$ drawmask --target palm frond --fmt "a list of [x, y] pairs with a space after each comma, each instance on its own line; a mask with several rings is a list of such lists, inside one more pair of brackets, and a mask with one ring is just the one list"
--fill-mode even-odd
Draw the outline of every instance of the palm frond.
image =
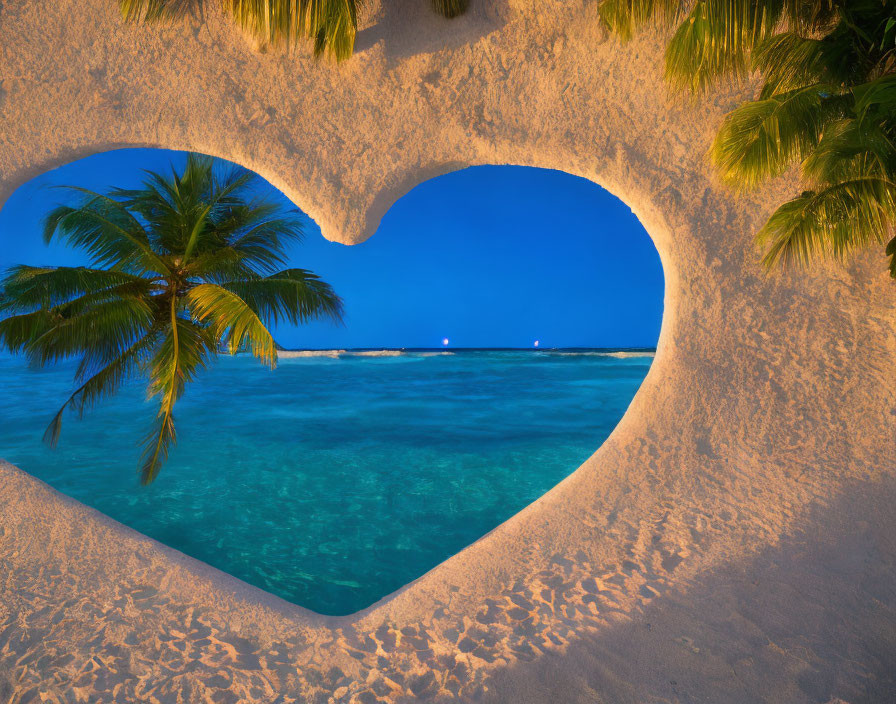
[[147, 434], [144, 439], [144, 449], [140, 471], [140, 483], [145, 486], [151, 484], [156, 478], [161, 468], [167, 459], [171, 446], [175, 444], [177, 437], [173, 412], [173, 404], [162, 403], [154, 426]]
[[[665, 51], [666, 77], [673, 89], [699, 94], [724, 75], [740, 79], [758, 70], [765, 80], [759, 99], [745, 104], [727, 115], [709, 153], [725, 182], [748, 189], [783, 172], [794, 162], [803, 161], [803, 175], [818, 188], [780, 206], [760, 233], [760, 240], [769, 246], [766, 263], [806, 261], [817, 254], [842, 255], [853, 248], [881, 240], [892, 225], [892, 184], [896, 178], [896, 13], [895, 0], [694, 0], [686, 17], [679, 23], [680, 4], [666, 0], [601, 0], [598, 8], [603, 24], [625, 41], [641, 26], [653, 20], [678, 25]], [[886, 246], [892, 272], [896, 277], [896, 242], [895, 238]]]
[[154, 272], [164, 273], [169, 270], [160, 257], [153, 250], [145, 229], [122, 204], [107, 196], [72, 186], [69, 190], [87, 194], [79, 207], [60, 206], [51, 211], [44, 220], [44, 239], [47, 244], [58, 236], [70, 246], [84, 250], [91, 258], [95, 267], [112, 266], [126, 271], [134, 269], [137, 273]]
[[[222, 7], [246, 33], [261, 42], [274, 45], [282, 43], [292, 47], [304, 39], [312, 39], [315, 55], [329, 54], [339, 61], [349, 58], [353, 53], [358, 21], [357, 16], [363, 0], [221, 0]], [[119, 9], [125, 20], [135, 22], [152, 22], [179, 19], [202, 5], [202, 0], [118, 0]], [[430, 0], [434, 11], [447, 18], [457, 17], [468, 10], [469, 0]], [[671, 0], [652, 0], [651, 4], [663, 5], [672, 4]]]
[[698, 0], [690, 13], [679, 26], [667, 47], [665, 59], [667, 80], [674, 89], [699, 93], [705, 91], [713, 81], [725, 75], [743, 76], [750, 70], [750, 57], [753, 50], [776, 30], [784, 8], [780, 2], [758, 2], [754, 0]]
[[[221, 0], [222, 7], [245, 32], [262, 42], [273, 44], [284, 43], [291, 47], [303, 39], [313, 39], [315, 55], [329, 53], [338, 60], [348, 59], [353, 51], [357, 27], [357, 13], [360, 0]], [[119, 10], [126, 20], [136, 22], [152, 22], [179, 19], [196, 7], [201, 6], [201, 0], [119, 0]], [[455, 5], [462, 4], [465, 0], [440, 0]]]
[[[40, 367], [62, 359], [88, 354], [99, 359], [107, 359], [115, 356], [153, 324], [153, 310], [149, 301], [140, 295], [126, 295], [120, 292], [112, 294], [105, 292], [90, 293], [55, 307], [45, 307], [0, 319], [0, 346], [14, 353], [23, 353], [35, 367]], [[128, 283], [120, 286], [127, 287], [133, 285]]]
[[186, 236], [185, 243], [179, 247], [183, 267], [197, 249], [201, 251], [224, 244], [215, 225], [217, 220], [231, 220], [238, 213], [247, 209], [238, 193], [253, 179], [251, 173], [237, 167], [231, 170], [231, 174], [222, 180], [215, 174], [214, 159], [190, 152], [182, 176], [175, 173], [172, 179], [176, 186], [178, 212], [182, 219], [182, 228]]
[[433, 11], [447, 18], [454, 18], [466, 12], [469, 5], [469, 0], [431, 0]]
[[164, 191], [169, 182], [160, 174], [150, 174], [144, 182], [142, 188], [136, 190], [114, 189], [111, 195], [130, 211], [140, 216], [146, 224], [147, 238], [152, 248], [161, 256], [168, 255], [180, 250], [184, 237], [183, 216], [176, 204], [171, 202], [169, 194]]
[[336, 322], [342, 322], [343, 303], [332, 287], [310, 271], [294, 268], [275, 273], [269, 276], [230, 282], [221, 285], [236, 294], [264, 320], [275, 324], [281, 320], [296, 324], [307, 322], [311, 320], [328, 318]]
[[786, 22], [796, 29], [804, 33], [820, 32], [830, 27], [840, 15], [840, 11], [849, 4], [867, 3], [867, 0], [783, 0], [782, 5]]
[[247, 201], [256, 176], [242, 167], [233, 167], [222, 174], [210, 157], [190, 153], [182, 174], [174, 172], [169, 176], [148, 170], [141, 189], [115, 189], [113, 196], [146, 221], [153, 245], [167, 255], [174, 255], [181, 259], [220, 247], [235, 230], [251, 224], [253, 217], [260, 217], [279, 208], [266, 203], [255, 204]]
[[896, 173], [896, 145], [893, 130], [889, 132], [879, 123], [851, 118], [847, 118], [834, 123], [826, 129], [822, 139], [803, 164], [803, 172], [806, 178], [815, 184], [830, 184], [859, 178], [874, 177], [887, 178]]
[[338, 60], [348, 59], [353, 51], [357, 27], [357, 0], [222, 0], [225, 9], [242, 29], [259, 40], [275, 45], [282, 42], [288, 45], [294, 45], [302, 38], [313, 39], [315, 55], [328, 53]]
[[52, 447], [56, 447], [60, 435], [63, 415], [67, 409], [72, 409], [80, 415], [99, 401], [114, 394], [156, 342], [155, 334], [148, 333], [114, 358], [110, 360], [101, 368], [96, 370], [74, 391], [60, 408], [48, 426], [44, 434], [44, 441]]
[[852, 91], [856, 98], [855, 112], [859, 120], [864, 121], [868, 119], [886, 119], [892, 122], [896, 121], [896, 73], [891, 73], [862, 84], [853, 87]]
[[136, 339], [144, 335], [152, 325], [154, 320], [152, 308], [146, 298], [119, 296], [87, 305], [73, 313], [69, 313], [63, 309], [54, 309], [57, 315], [43, 332], [34, 331], [22, 350], [33, 365], [39, 367], [75, 356], [86, 354], [100, 355], [104, 358], [113, 357], [125, 349]]
[[0, 347], [14, 353], [23, 353], [32, 342], [44, 334], [61, 320], [61, 316], [55, 311], [51, 309], [41, 309], [31, 312], [8, 316], [0, 320]]
[[834, 82], [827, 59], [824, 39], [803, 36], [795, 32], [783, 32], [772, 36], [761, 42], [755, 48], [752, 58], [753, 68], [761, 73], [765, 80], [760, 97], [765, 98], [803, 88], [813, 84]]
[[150, 285], [150, 281], [121, 271], [80, 267], [39, 267], [24, 265], [10, 267], [0, 281], [0, 311], [23, 311], [38, 307], [53, 307], [69, 301], [78, 296], [108, 292], [113, 295], [122, 285], [129, 285], [140, 288], [145, 291]]
[[207, 218], [211, 210], [211, 203], [197, 212], [191, 213], [192, 225], [182, 257], [182, 264], [185, 265], [195, 250], [196, 246], [206, 229], [207, 223]]
[[284, 215], [259, 222], [232, 239], [229, 246], [240, 255], [243, 262], [261, 272], [271, 273], [286, 262], [286, 247], [291, 244], [301, 242], [304, 237], [304, 231], [300, 218], [294, 215]]
[[194, 317], [202, 323], [209, 325], [216, 339], [226, 342], [232, 354], [248, 345], [254, 355], [272, 367], [276, 364], [276, 345], [271, 334], [255, 311], [235, 293], [215, 284], [208, 283], [196, 286], [186, 294], [186, 303]]
[[601, 0], [598, 6], [598, 14], [603, 25], [623, 41], [629, 41], [638, 30], [652, 21], [663, 23], [670, 23], [678, 20], [683, 12], [684, 3], [679, 0]]
[[814, 85], [762, 100], [747, 102], [727, 115], [713, 143], [711, 157], [723, 180], [730, 184], [746, 188], [753, 188], [766, 179], [779, 175], [795, 160], [802, 160], [817, 146], [826, 126], [843, 115], [849, 107], [850, 97], [835, 94], [836, 86]]
[[170, 447], [176, 440], [173, 411], [175, 403], [182, 395], [186, 384], [194, 378], [196, 373], [206, 365], [208, 357], [216, 352], [215, 341], [208, 331], [177, 314], [177, 301], [172, 297], [170, 307], [170, 319], [166, 330], [149, 363], [149, 398], [160, 396], [160, 405], [155, 426], [145, 438], [141, 470], [141, 482], [145, 485], [153, 481], [167, 458]]
[[[843, 87], [853, 86], [869, 81], [885, 64], [884, 57], [886, 53], [864, 30], [848, 18], [850, 12], [841, 6], [836, 16], [841, 20], [831, 28], [813, 24], [806, 29], [799, 29], [799, 23], [790, 20], [792, 30], [774, 34], [758, 44], [753, 52], [752, 68], [760, 72], [765, 80], [761, 97], [796, 89], [816, 83], [834, 84]], [[866, 4], [866, 9], [858, 23], [867, 25], [868, 30], [879, 23], [883, 4], [877, 0], [852, 4]], [[890, 2], [895, 12], [896, 4]]]
[[296, 211], [286, 211], [274, 203], [256, 203], [245, 207], [231, 209], [220, 220], [209, 223], [206, 229], [209, 235], [219, 245], [203, 248], [186, 268], [190, 275], [218, 282], [256, 275], [274, 273], [287, 262], [287, 246], [302, 241], [304, 232], [301, 215]]
[[779, 264], [786, 266], [797, 264], [805, 265], [817, 257], [832, 256], [840, 258], [871, 243], [884, 241], [885, 235], [896, 223], [896, 185], [889, 180], [877, 178], [865, 178], [838, 183], [816, 192], [807, 192], [779, 207], [757, 235], [758, 242], [768, 248], [762, 262], [769, 268]]
[[129, 21], [140, 22], [152, 22], [162, 20], [168, 20], [180, 18], [186, 14], [197, 4], [196, 0], [119, 0], [119, 9], [123, 18]]
[[168, 322], [149, 364], [148, 398], [153, 398], [160, 395], [164, 398], [170, 396], [176, 401], [182, 394], [186, 383], [192, 380], [197, 372], [205, 366], [209, 357], [217, 351], [216, 340], [210, 332], [189, 319], [175, 315], [176, 324]]
[[213, 283], [220, 283], [259, 275], [257, 269], [252, 267], [237, 250], [229, 247], [224, 247], [219, 249], [207, 251], [196, 255], [186, 268], [186, 272], [190, 277]]

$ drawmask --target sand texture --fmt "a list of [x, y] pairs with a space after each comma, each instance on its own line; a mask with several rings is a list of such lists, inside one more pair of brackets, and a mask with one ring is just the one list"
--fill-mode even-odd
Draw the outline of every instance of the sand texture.
[[0, 702], [406, 702], [447, 700], [528, 703], [774, 702], [823, 704], [896, 701], [896, 287], [887, 278], [882, 250], [849, 262], [768, 277], [761, 270], [751, 236], [777, 199], [799, 187], [786, 179], [757, 194], [737, 197], [717, 184], [704, 156], [721, 115], [750, 93], [750, 87], [716, 91], [699, 105], [671, 100], [661, 78], [661, 36], [649, 35], [623, 46], [600, 30], [592, 1], [473, 0], [469, 15], [452, 23], [434, 16], [422, 0], [372, 2], [354, 59], [340, 67], [276, 50], [256, 52], [209, 1], [201, 20], [165, 28], [122, 27], [112, 0], [0, 0], [0, 201], [28, 178], [52, 167], [100, 150], [133, 144], [192, 149], [238, 161], [269, 179], [319, 222], [326, 237], [350, 243], [364, 240], [396, 199], [426, 178], [472, 164], [518, 164], [560, 169], [596, 181], [633, 207], [660, 251], [666, 277], [666, 310], [655, 362], [623, 421], [593, 457], [547, 495], [467, 549], [362, 614], [328, 619], [283, 602], [154, 542], [65, 497], [8, 464], [0, 466]]

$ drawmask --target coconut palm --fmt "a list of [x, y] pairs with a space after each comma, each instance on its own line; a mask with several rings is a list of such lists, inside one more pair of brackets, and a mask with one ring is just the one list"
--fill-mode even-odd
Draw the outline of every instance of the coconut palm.
[[758, 97], [727, 114], [710, 153], [723, 181], [737, 188], [754, 188], [799, 162], [806, 186], [804, 193], [780, 206], [757, 235], [766, 248], [765, 264], [805, 263], [820, 253], [841, 256], [873, 243], [885, 244], [891, 276], [896, 275], [896, 107], [896, 0], [703, 0], [687, 4], [671, 0], [603, 0], [598, 8], [605, 24], [625, 40], [650, 20], [679, 24], [666, 50], [666, 76], [673, 88], [700, 94], [723, 76], [744, 77], [757, 70], [764, 80]]
[[221, 174], [209, 157], [190, 155], [180, 174], [173, 168], [170, 176], [149, 172], [140, 190], [113, 189], [103, 194], [75, 188], [81, 202], [56, 208], [46, 217], [44, 235], [47, 242], [57, 238], [89, 254], [91, 267], [12, 267], [0, 281], [0, 346], [25, 355], [34, 365], [43, 366], [65, 358], [78, 358], [75, 389], [58, 411], [44, 435], [48, 444], [57, 444], [65, 410], [82, 411], [116, 391], [131, 375], [141, 374], [148, 378], [148, 396], [160, 399], [157, 419], [145, 442], [141, 471], [142, 483], [153, 482], [175, 439], [174, 406], [195, 374], [223, 349], [232, 353], [246, 349], [272, 368], [277, 362], [277, 346], [267, 326], [282, 320], [295, 324], [322, 317], [341, 320], [342, 304], [332, 288], [308, 270], [284, 267], [286, 246], [302, 238], [301, 216], [255, 194], [253, 173], [238, 169]]
[[[304, 38], [313, 39], [315, 56], [328, 53], [340, 61], [352, 56], [357, 28], [357, 16], [363, 0], [219, 0], [223, 8], [244, 31], [263, 43], [294, 45]], [[126, 20], [148, 22], [176, 19], [201, 6], [205, 0], [118, 0], [121, 12]], [[470, 0], [431, 0], [433, 11], [451, 19], [465, 12]]]

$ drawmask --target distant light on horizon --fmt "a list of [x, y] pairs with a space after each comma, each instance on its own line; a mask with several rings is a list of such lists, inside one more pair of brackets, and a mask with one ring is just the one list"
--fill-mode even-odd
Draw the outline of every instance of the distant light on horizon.
[[534, 347], [536, 347], [536, 349], [539, 345], [539, 340], [535, 340], [534, 343]]
[[449, 344], [449, 340], [448, 338], [444, 338], [442, 341], [443, 346], [448, 346]]

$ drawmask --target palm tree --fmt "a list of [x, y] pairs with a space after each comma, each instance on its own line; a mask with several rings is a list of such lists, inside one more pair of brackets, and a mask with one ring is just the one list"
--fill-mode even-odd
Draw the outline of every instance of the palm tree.
[[891, 276], [896, 277], [896, 87], [896, 0], [698, 0], [687, 13], [678, 0], [602, 0], [599, 9], [603, 22], [623, 39], [629, 39], [637, 28], [652, 20], [679, 24], [666, 50], [666, 76], [673, 88], [699, 95], [724, 76], [745, 77], [757, 70], [765, 80], [758, 97], [727, 114], [710, 153], [724, 183], [745, 190], [781, 174], [799, 162], [807, 190], [779, 207], [756, 236], [766, 248], [765, 265], [805, 263], [817, 255], [843, 256], [872, 243], [884, 244]]
[[12, 267], [0, 281], [0, 346], [25, 355], [34, 365], [43, 366], [65, 358], [77, 357], [76, 388], [55, 415], [44, 437], [53, 447], [58, 441], [63, 413], [69, 408], [79, 413], [116, 391], [134, 373], [148, 377], [148, 395], [161, 401], [155, 425], [146, 438], [141, 471], [142, 483], [153, 482], [176, 438], [173, 410], [187, 383], [223, 348], [232, 353], [246, 349], [273, 368], [277, 362], [277, 346], [267, 326], [282, 320], [295, 324], [322, 317], [341, 320], [342, 302], [329, 285], [307, 269], [284, 268], [286, 246], [302, 238], [300, 215], [253, 194], [254, 175], [240, 168], [221, 175], [210, 158], [190, 154], [181, 174], [173, 168], [170, 178], [151, 171], [139, 190], [112, 189], [104, 195], [74, 187], [81, 199], [77, 206], [58, 206], [46, 217], [44, 235], [47, 243], [57, 237], [89, 254], [91, 267]]
[[[274, 45], [281, 42], [291, 46], [304, 38], [313, 39], [315, 56], [328, 53], [341, 62], [352, 55], [357, 28], [357, 16], [364, 0], [219, 0], [223, 8], [243, 30], [260, 41]], [[150, 22], [180, 18], [193, 9], [202, 6], [204, 0], [118, 0], [121, 12], [126, 20]], [[433, 10], [447, 18], [453, 18], [465, 12], [470, 0], [431, 0]]]

